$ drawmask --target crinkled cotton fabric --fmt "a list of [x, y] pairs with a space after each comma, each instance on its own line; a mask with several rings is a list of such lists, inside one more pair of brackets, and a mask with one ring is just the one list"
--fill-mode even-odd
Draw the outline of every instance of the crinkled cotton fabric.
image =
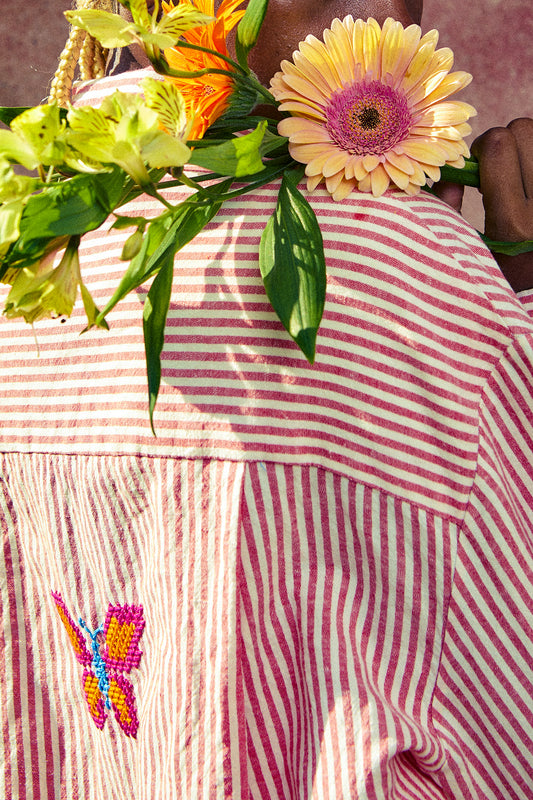
[[[532, 749], [533, 320], [533, 292], [515, 297], [474, 231], [436, 197], [388, 192], [379, 199], [357, 193], [337, 204], [321, 189], [308, 196], [323, 231], [329, 287], [314, 365], [307, 364], [268, 305], [258, 270], [259, 237], [276, 203], [276, 183], [226, 204], [202, 233], [178, 255], [162, 360], [162, 387], [155, 415], [156, 438], [149, 428], [141, 320], [144, 286], [109, 314], [110, 331], [80, 332], [85, 325], [81, 306], [67, 322], [43, 321], [32, 330], [18, 321], [0, 320], [0, 519], [2, 523], [0, 693], [3, 759], [0, 796], [86, 800], [225, 799], [527, 800], [533, 780]], [[103, 306], [125, 266], [118, 260], [126, 233], [106, 227], [82, 242], [83, 277], [98, 305]], [[134, 92], [140, 74], [128, 73], [83, 88], [77, 102], [93, 103], [117, 87]], [[126, 213], [157, 213], [153, 199], [138, 198]]]

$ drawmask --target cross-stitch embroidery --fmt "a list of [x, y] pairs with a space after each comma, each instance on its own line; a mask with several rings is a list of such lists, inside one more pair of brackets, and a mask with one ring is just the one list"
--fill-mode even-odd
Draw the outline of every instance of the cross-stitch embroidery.
[[[82, 677], [82, 685], [92, 719], [99, 729], [103, 728], [108, 715], [108, 711], [112, 709], [121, 728], [126, 735], [135, 737], [138, 729], [138, 718], [136, 713], [134, 691], [131, 683], [122, 673], [128, 673], [139, 665], [142, 654], [138, 644], [145, 625], [142, 606], [127, 605], [121, 606], [109, 605], [104, 623], [92, 631], [80, 616], [79, 627], [74, 622], [63, 599], [59, 593], [52, 592], [56, 607], [67, 632], [77, 659], [85, 667]], [[87, 632], [90, 642], [90, 650], [83, 632]]]

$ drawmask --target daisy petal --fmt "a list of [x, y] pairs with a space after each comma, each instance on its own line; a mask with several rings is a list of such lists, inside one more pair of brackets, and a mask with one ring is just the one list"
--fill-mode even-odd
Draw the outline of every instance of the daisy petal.
[[368, 155], [363, 157], [363, 165], [367, 172], [370, 172], [377, 167], [380, 162], [380, 158], [376, 155]]
[[[291, 141], [289, 144], [289, 150], [292, 157], [301, 163], [308, 163], [321, 156], [324, 152], [324, 147], [322, 143], [293, 144]], [[335, 153], [337, 149], [332, 144], [331, 149], [331, 154]]]
[[361, 156], [352, 156], [348, 161], [345, 168], [345, 177], [348, 179], [356, 178], [358, 180], [362, 179], [367, 173], [367, 171], [364, 167], [362, 162], [363, 160]]
[[409, 185], [410, 181], [408, 175], [395, 167], [388, 161], [383, 162], [383, 167], [389, 177], [394, 183], [397, 187], [403, 190]]
[[414, 159], [420, 162], [432, 164], [438, 166], [442, 166], [446, 160], [446, 153], [438, 146], [434, 143], [430, 143], [424, 140], [418, 141], [415, 139], [410, 139], [402, 143], [401, 148], [404, 153]]
[[404, 190], [404, 192], [409, 195], [414, 196], [420, 193], [421, 187], [421, 186], [411, 183]]
[[337, 201], [341, 201], [351, 194], [351, 193], [357, 185], [355, 180], [347, 180], [343, 177], [340, 182], [338, 186], [332, 194], [333, 200]]
[[318, 106], [322, 105], [327, 98], [328, 94], [322, 91], [309, 81], [293, 74], [294, 75], [285, 75], [284, 82], [289, 91], [292, 90], [304, 97], [314, 101]]
[[303, 118], [290, 117], [280, 121], [278, 125], [278, 133], [289, 138], [295, 142], [327, 142], [331, 140], [327, 129], [316, 121]]
[[443, 127], [460, 124], [465, 122], [471, 117], [476, 115], [475, 109], [469, 104], [459, 101], [448, 101], [431, 106], [420, 113], [417, 117], [417, 125], [423, 127]]
[[427, 178], [425, 173], [420, 163], [416, 162], [414, 164], [415, 169], [414, 173], [410, 177], [410, 184], [420, 187], [424, 186], [427, 182]]
[[427, 77], [429, 68], [435, 51], [435, 44], [432, 40], [424, 42], [421, 40], [418, 51], [412, 59], [406, 71], [406, 73], [401, 83], [401, 88], [407, 93], [420, 84]]
[[321, 182], [323, 178], [322, 174], [319, 174], [307, 177], [307, 187], [308, 191], [312, 192]]
[[333, 195], [336, 191], [340, 185], [342, 181], [344, 176], [343, 171], [340, 171], [330, 176], [326, 176], [326, 187], [329, 193]]
[[320, 121], [324, 122], [324, 112], [322, 108], [311, 105], [311, 103], [307, 103], [295, 101], [287, 101], [280, 104], [279, 109], [282, 111], [286, 111], [298, 115], [303, 116]]
[[319, 155], [307, 163], [306, 167], [305, 172], [307, 176], [313, 176], [318, 174], [323, 175], [322, 171], [324, 163], [330, 158], [333, 147], [329, 147], [331, 148], [325, 150]]
[[458, 160], [447, 162], [448, 165], [456, 168], [461, 169], [465, 166], [465, 161], [463, 157], [462, 156], [457, 159]]
[[383, 166], [380, 163], [370, 174], [371, 180], [372, 194], [376, 197], [381, 197], [389, 187], [390, 183], [390, 178]]
[[367, 174], [363, 179], [358, 182], [358, 189], [363, 192], [371, 192], [372, 188], [371, 175]]
[[[434, 89], [428, 85], [428, 92], [423, 101], [425, 105], [430, 105], [445, 99], [451, 95], [465, 88], [472, 82], [472, 76], [466, 72], [454, 72], [442, 78]], [[416, 105], [419, 105], [422, 101], [415, 100]]]
[[382, 77], [390, 75], [392, 79], [391, 86], [398, 86], [410, 62], [415, 54], [419, 44], [421, 33], [419, 26], [413, 24], [406, 29], [398, 22], [388, 17], [383, 26], [380, 48], [381, 72]]
[[377, 60], [378, 56], [379, 41], [381, 33], [381, 29], [376, 20], [369, 18], [366, 24], [361, 20], [362, 24], [357, 31], [357, 34], [360, 38], [360, 42], [362, 53], [363, 72], [368, 73], [377, 74], [378, 64]]
[[428, 177], [435, 182], [439, 182], [441, 175], [440, 168], [436, 166], [427, 164], [420, 164], [421, 168]]
[[404, 154], [400, 155], [395, 152], [391, 150], [386, 155], [386, 160], [395, 167], [408, 175], [414, 174], [414, 168], [413, 164], [411, 160], [408, 156]]
[[336, 150], [331, 153], [328, 159], [324, 164], [322, 168], [322, 172], [325, 177], [328, 178], [340, 171], [343, 170], [346, 163], [346, 154], [342, 151]]

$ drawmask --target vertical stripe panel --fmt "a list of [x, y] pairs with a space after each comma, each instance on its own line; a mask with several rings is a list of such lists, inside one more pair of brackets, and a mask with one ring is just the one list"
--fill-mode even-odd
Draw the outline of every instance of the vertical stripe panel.
[[[440, 654], [446, 601], [450, 591], [455, 543], [430, 542], [435, 530], [426, 513], [414, 513], [407, 504], [318, 469], [292, 468], [293, 484], [287, 481], [288, 470], [280, 465], [249, 465], [245, 486], [246, 512], [243, 517], [242, 567], [246, 577], [242, 608], [242, 625], [245, 648], [249, 755], [253, 797], [286, 798], [388, 797], [427, 798], [443, 797], [433, 779], [410, 777], [418, 794], [408, 788], [399, 755], [410, 748], [420, 777], [426, 770], [436, 772], [443, 759], [429, 722], [429, 711]], [[284, 541], [292, 537], [291, 591], [278, 606], [278, 599], [288, 589]], [[447, 560], [438, 578], [428, 556], [439, 549]], [[292, 516], [284, 514], [276, 499], [281, 491], [289, 496]], [[307, 732], [307, 747], [300, 751], [294, 743], [301, 729]], [[456, 529], [447, 525], [439, 530], [444, 539], [455, 540]], [[412, 649], [424, 641], [422, 658], [413, 658]], [[298, 688], [305, 677], [305, 702], [299, 701]], [[287, 756], [292, 752], [301, 760], [296, 769]], [[389, 536], [381, 536], [386, 524]]]
[[[529, 747], [533, 734], [529, 712], [533, 682], [522, 634], [527, 629], [530, 564], [529, 541], [513, 540], [505, 521], [528, 508], [507, 503], [497, 479], [499, 464], [481, 456], [479, 475], [457, 549], [457, 525], [403, 501], [320, 468], [274, 464], [150, 458], [11, 454], [3, 457], [0, 505], [3, 536], [1, 598], [6, 644], [0, 656], [6, 680], [1, 687], [5, 796], [70, 797], [86, 800], [190, 800], [191, 796], [218, 800], [358, 797], [436, 800], [451, 794], [498, 800], [498, 786], [511, 785], [514, 798], [527, 798]], [[146, 622], [140, 666], [131, 672], [140, 722], [137, 740], [125, 738], [111, 714], [101, 732], [91, 721], [81, 689], [81, 672], [49, 594], [60, 590], [75, 621], [81, 615], [93, 629], [103, 621], [108, 603], [143, 603]], [[482, 431], [480, 453], [486, 452], [486, 435]], [[487, 424], [487, 437], [499, 429]], [[503, 521], [495, 536], [494, 519]]]
[[[29, 460], [12, 454], [4, 459], [1, 501], [3, 539], [2, 578], [3, 631], [10, 643], [2, 652], [4, 674], [14, 682], [4, 681], [6, 719], [2, 719], [6, 797], [69, 797], [87, 800], [153, 800], [157, 792], [166, 800], [194, 795], [210, 797], [247, 796], [246, 758], [229, 758], [243, 738], [232, 715], [243, 706], [242, 679], [236, 658], [238, 625], [236, 580], [243, 464], [134, 458], [105, 459], [105, 468], [93, 457], [32, 456]], [[140, 723], [136, 741], [123, 736], [111, 713], [102, 732], [91, 721], [81, 689], [81, 666], [77, 663], [50, 596], [51, 590], [61, 591], [74, 621], [81, 615], [92, 629], [102, 622], [109, 604], [142, 603], [147, 626], [140, 643], [143, 654], [139, 667], [128, 676], [133, 682]], [[197, 761], [190, 758], [192, 741]], [[211, 505], [201, 500], [209, 494]], [[25, 491], [34, 482], [35, 492]]]
[[531, 344], [524, 338], [516, 341], [495, 369], [486, 386], [481, 413], [478, 469], [459, 542], [458, 563], [450, 605], [449, 620], [435, 695], [433, 720], [452, 757], [448, 759], [448, 771], [442, 776], [451, 792], [457, 784], [477, 800], [498, 799], [502, 796], [524, 800], [530, 796], [533, 783], [533, 765], [531, 755], [533, 736], [531, 701], [533, 694], [533, 670], [531, 664], [531, 645], [533, 634], [533, 397], [531, 378]]

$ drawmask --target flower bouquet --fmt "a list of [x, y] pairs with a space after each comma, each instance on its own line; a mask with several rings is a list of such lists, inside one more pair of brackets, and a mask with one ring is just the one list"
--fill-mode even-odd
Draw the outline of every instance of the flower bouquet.
[[[464, 141], [474, 109], [468, 103], [448, 99], [472, 79], [464, 72], [450, 72], [454, 56], [448, 48], [436, 49], [438, 32], [423, 34], [416, 24], [406, 28], [389, 18], [381, 28], [375, 20], [335, 19], [321, 41], [310, 35], [272, 80], [270, 90], [261, 85], [248, 66], [248, 55], [257, 40], [269, 0], [249, 0], [244, 12], [241, 0], [223, 0], [215, 16], [213, 0], [158, 2], [150, 14], [145, 0], [119, 0], [132, 14], [132, 22], [110, 12], [92, 9], [65, 12], [72, 25], [85, 31], [107, 50], [140, 44], [154, 68], [154, 76], [144, 79], [137, 95], [116, 92], [98, 107], [61, 107], [54, 101], [31, 109], [1, 108], [0, 119], [10, 127], [0, 131], [0, 281], [11, 285], [3, 313], [32, 323], [44, 317], [70, 316], [79, 291], [87, 317], [87, 327], [107, 327], [106, 316], [123, 297], [147, 281], [152, 281], [142, 310], [151, 422], [159, 390], [165, 324], [170, 301], [175, 254], [201, 231], [227, 200], [279, 179], [278, 204], [263, 233], [258, 262], [268, 299], [291, 337], [312, 363], [326, 293], [326, 268], [320, 229], [314, 213], [298, 186], [305, 174], [309, 191], [322, 183], [337, 202], [356, 190], [381, 195], [390, 187], [412, 194], [442, 178], [476, 186], [478, 169]], [[123, 246], [124, 275], [103, 309], [98, 309], [84, 283], [77, 252], [82, 237], [111, 217], [115, 228], [133, 229]], [[160, 201], [161, 213], [152, 219], [120, 213], [127, 203], [144, 193]], [[178, 184], [188, 187], [188, 198], [172, 206], [164, 192]], [[532, 242], [513, 245], [492, 243], [492, 248], [514, 253], [531, 249]], [[236, 27], [235, 60], [228, 55], [227, 36]], [[265, 113], [253, 114], [259, 104]]]

